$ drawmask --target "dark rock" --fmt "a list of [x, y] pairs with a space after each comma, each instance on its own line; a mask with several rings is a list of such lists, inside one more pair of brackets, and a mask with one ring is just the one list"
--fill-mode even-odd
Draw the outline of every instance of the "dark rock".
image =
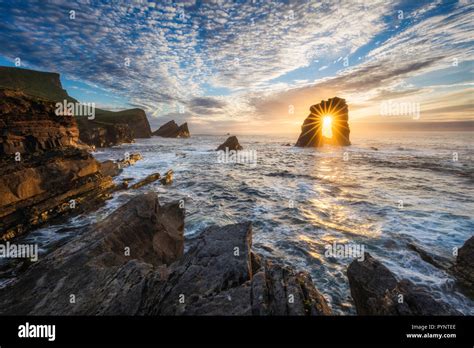
[[165, 282], [161, 282], [160, 292], [148, 297], [142, 310], [142, 314], [165, 315], [324, 315], [332, 313], [324, 300], [315, 288], [308, 273], [298, 273], [263, 260], [251, 251], [251, 226], [248, 222], [222, 227], [211, 227], [201, 233], [189, 251], [182, 259], [171, 265], [168, 271], [169, 275]]
[[[165, 264], [170, 264], [181, 256], [183, 252], [184, 211], [175, 203], [160, 206], [156, 194], [149, 193], [135, 197], [88, 231], [80, 235], [30, 266], [15, 284], [0, 290], [0, 314], [31, 315], [132, 315], [138, 312], [145, 293], [157, 289], [147, 289], [147, 282], [152, 279], [159, 281], [164, 274]], [[73, 296], [76, 303], [70, 303]]]
[[410, 249], [414, 251], [419, 254], [420, 258], [424, 261], [440, 269], [442, 269], [446, 270], [451, 266], [451, 262], [447, 259], [441, 257], [430, 253], [419, 246], [412, 243], [408, 243], [407, 245], [409, 249]]
[[[348, 123], [348, 107], [344, 99], [334, 97], [310, 107], [311, 114], [304, 120], [301, 133], [296, 143], [296, 146], [303, 147], [320, 147], [325, 144], [329, 144], [341, 146], [345, 146], [350, 145], [349, 135], [350, 131]], [[332, 138], [330, 139], [323, 137], [322, 133], [323, 117], [329, 114], [332, 118]]]
[[133, 132], [127, 124], [114, 123], [116, 124], [95, 121], [82, 117], [77, 119], [80, 132], [80, 140], [87, 144], [97, 148], [101, 148], [119, 145], [123, 143], [132, 143], [134, 140]]
[[454, 273], [457, 277], [464, 288], [468, 289], [468, 293], [471, 297], [474, 297], [474, 236], [473, 236], [467, 240], [461, 248], [459, 248], [458, 253], [455, 264], [453, 268]]
[[243, 148], [239, 143], [237, 138], [236, 136], [232, 136], [228, 138], [227, 139], [227, 140], [217, 148], [217, 151], [225, 151], [227, 148], [229, 152], [230, 151], [234, 150], [235, 151], [242, 150]]
[[169, 138], [186, 138], [190, 137], [190, 134], [187, 123], [182, 124], [181, 126], [178, 126], [174, 120], [172, 120], [163, 125], [157, 130], [153, 133], [153, 135], [158, 136]]
[[369, 254], [365, 252], [365, 257], [363, 261], [354, 260], [349, 266], [347, 271], [352, 297], [359, 315], [460, 315], [461, 313], [451, 308], [445, 303], [434, 299], [425, 289], [415, 286], [413, 283], [406, 279], [398, 281], [389, 269]]

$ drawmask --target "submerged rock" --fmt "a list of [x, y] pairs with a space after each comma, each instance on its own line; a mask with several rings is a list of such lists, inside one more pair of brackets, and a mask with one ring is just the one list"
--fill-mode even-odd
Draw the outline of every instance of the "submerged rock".
[[[348, 123], [348, 108], [345, 99], [334, 97], [310, 107], [310, 114], [305, 120], [301, 128], [301, 133], [296, 143], [296, 146], [303, 147], [320, 147], [325, 144], [329, 144], [341, 146], [347, 146], [351, 144], [349, 139], [350, 131]], [[323, 123], [323, 119], [327, 116], [331, 117], [332, 121], [331, 125], [332, 129], [332, 138], [327, 138], [322, 135]]]
[[187, 123], [184, 123], [180, 126], [178, 126], [174, 120], [172, 120], [163, 125], [157, 130], [153, 133], [153, 135], [158, 136], [169, 138], [186, 138], [190, 137], [190, 134]]
[[390, 270], [366, 252], [363, 261], [354, 260], [349, 266], [347, 271], [352, 297], [359, 315], [459, 315], [462, 314], [445, 303], [434, 299], [431, 294], [424, 289], [415, 285], [410, 281], [405, 279], [398, 281]]
[[237, 137], [235, 136], [229, 136], [226, 141], [217, 148], [217, 151], [225, 151], [227, 148], [229, 152], [230, 151], [234, 150], [235, 151], [242, 150], [243, 148], [239, 143]]

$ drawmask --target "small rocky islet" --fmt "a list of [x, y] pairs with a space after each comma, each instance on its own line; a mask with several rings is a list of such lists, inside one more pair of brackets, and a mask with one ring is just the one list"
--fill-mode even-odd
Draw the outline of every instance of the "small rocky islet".
[[[189, 239], [184, 236], [185, 212], [179, 201], [161, 204], [155, 192], [137, 194], [104, 219], [24, 268], [12, 282], [0, 289], [0, 314], [69, 315], [332, 315], [331, 307], [308, 273], [282, 266], [258, 254], [252, 247], [252, 222], [205, 228], [197, 237]], [[122, 159], [98, 162], [90, 152], [95, 148], [130, 142], [139, 137], [161, 136], [171, 138], [185, 138], [190, 136], [187, 124], [178, 125], [172, 120], [152, 133], [143, 110], [135, 109], [114, 113], [102, 111], [94, 121], [55, 114], [55, 103], [59, 97], [69, 97], [62, 88], [57, 74], [26, 71], [15, 72], [21, 81], [38, 76], [50, 82], [51, 97], [18, 86], [4, 87], [0, 71], [0, 122], [2, 129], [0, 140], [0, 237], [3, 242], [10, 241], [44, 224], [96, 209], [119, 190], [137, 189], [158, 180], [164, 185], [172, 184], [174, 172], [155, 173], [136, 183], [132, 178], [116, 183], [113, 178], [123, 169], [142, 159], [139, 154], [131, 154]], [[359, 315], [458, 315], [462, 314], [408, 280], [400, 279], [377, 259], [366, 253], [363, 261], [354, 260], [347, 269], [347, 276], [354, 304]], [[459, 284], [471, 298], [474, 281], [474, 236], [459, 249], [456, 260], [435, 263], [457, 278]], [[312, 107], [296, 145], [318, 147], [324, 140], [318, 131], [309, 137], [308, 124], [328, 107], [337, 107], [342, 122], [347, 122], [347, 106], [342, 98], [333, 98]], [[237, 138], [231, 135], [217, 150], [243, 150]], [[350, 145], [348, 125], [347, 132], [334, 140], [338, 145]], [[420, 248], [411, 246], [427, 262], [436, 259]], [[68, 300], [71, 295], [76, 299], [73, 304]]]

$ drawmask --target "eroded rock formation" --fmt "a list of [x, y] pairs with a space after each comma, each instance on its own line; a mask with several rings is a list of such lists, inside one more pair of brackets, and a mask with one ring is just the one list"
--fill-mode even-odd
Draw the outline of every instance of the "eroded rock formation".
[[[85, 143], [92, 146], [100, 147], [104, 147], [122, 144], [132, 142], [134, 138], [147, 138], [151, 137], [151, 131], [149, 123], [145, 113], [142, 109], [131, 109], [115, 112], [94, 108], [95, 116], [92, 120], [82, 116], [76, 117], [79, 131], [79, 138]], [[65, 101], [75, 103], [79, 102], [68, 94], [62, 87], [59, 74], [11, 67], [0, 67], [0, 88], [5, 88], [20, 91], [30, 96], [46, 100], [63, 103]]]
[[183, 123], [182, 125], [178, 126], [178, 124], [173, 120], [172, 120], [163, 125], [157, 130], [153, 133], [153, 135], [158, 136], [169, 138], [186, 138], [190, 137], [190, 134], [187, 123]]
[[[310, 107], [310, 114], [305, 120], [301, 128], [301, 133], [296, 143], [296, 146], [303, 147], [320, 147], [325, 144], [329, 144], [341, 146], [346, 146], [351, 144], [349, 139], [350, 131], [348, 123], [348, 107], [344, 99], [334, 97]], [[322, 135], [324, 117], [330, 116], [332, 120], [331, 128], [332, 132], [332, 138], [327, 138]]]
[[[99, 223], [30, 266], [20, 277], [17, 282], [0, 290], [0, 314], [33, 315], [246, 315], [327, 315], [331, 312], [324, 298], [315, 288], [308, 274], [281, 267], [264, 260], [252, 251], [252, 231], [250, 222], [206, 229], [194, 240], [188, 252], [183, 255], [184, 212], [177, 202], [164, 205], [159, 204], [156, 194], [150, 193], [137, 196]], [[75, 295], [75, 303], [71, 303], [70, 295]]]
[[0, 106], [1, 122], [0, 148], [0, 239], [7, 240], [24, 233], [33, 227], [38, 226], [54, 217], [70, 211], [79, 211], [87, 206], [100, 202], [108, 197], [108, 193], [114, 186], [112, 179], [102, 173], [100, 165], [80, 144], [78, 140], [79, 132], [74, 118], [69, 116], [56, 116], [55, 103], [26, 95], [21, 92], [4, 89], [0, 91], [2, 102]]
[[235, 136], [231, 136], [227, 138], [226, 141], [217, 148], [217, 151], [225, 151], [227, 148], [228, 150], [229, 151], [233, 150], [235, 151], [242, 150], [243, 148], [239, 143], [237, 137]]
[[347, 271], [352, 297], [359, 315], [460, 315], [461, 313], [453, 309], [448, 305], [443, 302], [434, 299], [430, 293], [424, 289], [415, 285], [410, 281], [405, 279], [398, 281], [389, 269], [366, 252], [363, 261], [354, 260], [349, 266]]

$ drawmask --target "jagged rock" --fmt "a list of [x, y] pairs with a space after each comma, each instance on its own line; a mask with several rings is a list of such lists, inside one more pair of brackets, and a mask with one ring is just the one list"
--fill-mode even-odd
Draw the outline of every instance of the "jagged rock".
[[0, 160], [0, 239], [7, 240], [22, 234], [54, 217], [68, 213], [79, 212], [105, 200], [114, 186], [112, 179], [101, 174], [100, 165], [78, 142], [78, 129], [74, 118], [69, 116], [59, 116], [55, 114], [55, 103], [31, 97], [20, 92], [1, 90], [0, 95], [3, 101], [0, 107], [2, 128]]
[[308, 273], [298, 273], [263, 260], [251, 251], [252, 232], [250, 222], [221, 227], [211, 227], [206, 230], [194, 241], [193, 245], [183, 258], [170, 266], [167, 279], [152, 279], [147, 288], [155, 289], [161, 286], [160, 291], [147, 295], [141, 314], [166, 315], [322, 315], [331, 314], [331, 312], [324, 299], [315, 288]]
[[[348, 123], [348, 107], [344, 99], [334, 97], [310, 107], [310, 114], [305, 120], [301, 128], [301, 133], [296, 143], [296, 146], [303, 147], [320, 147], [325, 144], [330, 144], [342, 146], [350, 145], [349, 135], [350, 131]], [[332, 137], [330, 140], [322, 135], [323, 118], [329, 114], [332, 118]]]
[[461, 313], [449, 307], [446, 303], [436, 300], [424, 289], [416, 286], [410, 281], [405, 279], [398, 281], [390, 270], [369, 254], [365, 253], [363, 261], [354, 260], [349, 266], [347, 271], [352, 297], [359, 315], [460, 315]]
[[[150, 193], [137, 196], [121, 207], [101, 222], [30, 266], [16, 283], [0, 290], [0, 314], [31, 315], [132, 315], [139, 311], [143, 295], [147, 291], [155, 291], [158, 289], [147, 289], [148, 279], [159, 279], [164, 269], [163, 265], [171, 263], [181, 256], [183, 252], [184, 211], [175, 203], [160, 206], [156, 194]], [[69, 301], [74, 294], [75, 304]]]
[[117, 161], [107, 160], [101, 163], [100, 164], [102, 175], [114, 177], [118, 175], [122, 172], [123, 168], [133, 165], [139, 160], [143, 158], [141, 154], [135, 153], [129, 155], [122, 159]]
[[227, 148], [229, 152], [230, 151], [234, 150], [235, 151], [242, 150], [243, 148], [239, 143], [237, 137], [235, 136], [229, 136], [226, 141], [217, 148], [217, 151], [225, 151]]
[[161, 126], [159, 129], [152, 133], [153, 135], [158, 136], [169, 138], [186, 138], [190, 137], [190, 134], [187, 123], [184, 123], [180, 126], [178, 126], [174, 120], [172, 120]]
[[474, 297], [474, 236], [473, 236], [467, 240], [461, 248], [459, 248], [458, 253], [455, 264], [453, 268], [455, 274], [458, 278], [463, 286], [467, 289], [471, 297]]
[[414, 251], [419, 255], [422, 260], [440, 269], [447, 270], [451, 265], [450, 261], [447, 259], [431, 253], [425, 250], [421, 247], [412, 243], [408, 243], [407, 246], [410, 249]]

